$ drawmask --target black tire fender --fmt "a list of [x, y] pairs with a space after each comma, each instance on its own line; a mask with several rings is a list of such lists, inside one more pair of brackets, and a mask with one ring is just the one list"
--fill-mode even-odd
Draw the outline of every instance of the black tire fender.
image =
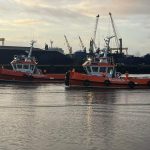
[[24, 78], [26, 78], [28, 80], [32, 80], [33, 78], [33, 76], [29, 74], [24, 74]]
[[112, 83], [108, 80], [105, 80], [104, 83], [105, 86], [108, 86]]
[[66, 71], [65, 80], [65, 85], [68, 86], [69, 86], [70, 75], [70, 71], [68, 71], [67, 73]]
[[90, 81], [88, 80], [84, 80], [83, 82], [83, 86], [90, 86]]
[[150, 81], [149, 82], [148, 80], [147, 85], [150, 89]]
[[32, 75], [28, 75], [28, 79], [31, 80], [33, 80], [33, 76]]
[[135, 87], [135, 83], [132, 81], [131, 80], [128, 84], [129, 87], [133, 89]]

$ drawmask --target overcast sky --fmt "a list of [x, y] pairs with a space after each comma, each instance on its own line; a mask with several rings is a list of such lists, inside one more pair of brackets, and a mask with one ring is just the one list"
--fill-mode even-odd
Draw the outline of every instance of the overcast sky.
[[93, 36], [96, 16], [98, 14], [100, 14], [100, 18], [97, 33], [97, 37], [96, 41], [100, 44], [101, 47], [105, 46], [103, 40], [106, 36], [113, 35], [109, 17], [108, 13], [111, 12], [113, 16], [118, 36], [123, 38], [123, 46], [129, 48], [129, 54], [142, 55], [149, 52], [150, 48], [150, 0], [104, 0], [50, 0], [0, 0], [0, 37], [6, 37], [6, 45], [14, 45], [29, 46], [29, 41], [33, 39], [37, 41], [36, 47], [44, 48], [44, 44], [46, 43], [50, 44], [50, 40], [54, 41], [54, 46], [61, 47], [65, 50], [66, 54], [68, 51], [65, 42], [64, 37], [64, 33], [67, 37], [74, 51], [81, 49], [79, 41], [78, 36], [81, 36], [83, 42], [88, 49], [89, 46], [89, 39]]

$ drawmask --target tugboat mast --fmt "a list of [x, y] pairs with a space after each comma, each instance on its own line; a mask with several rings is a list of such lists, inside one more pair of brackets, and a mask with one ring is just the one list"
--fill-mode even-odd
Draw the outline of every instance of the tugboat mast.
[[36, 44], [36, 41], [32, 40], [31, 43], [30, 52], [29, 50], [28, 58], [31, 58], [33, 46], [35, 42]]

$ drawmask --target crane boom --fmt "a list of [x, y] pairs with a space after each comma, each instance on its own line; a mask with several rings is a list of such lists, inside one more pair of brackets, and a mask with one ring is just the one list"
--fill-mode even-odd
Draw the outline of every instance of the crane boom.
[[113, 22], [112, 14], [109, 12], [110, 17], [113, 30], [115, 38], [116, 45], [119, 50], [119, 42], [117, 34], [115, 27], [114, 20]]
[[99, 19], [99, 13], [96, 17], [96, 21], [94, 33], [93, 40], [94, 44], [95, 42], [96, 36], [98, 23]]
[[84, 50], [85, 47], [80, 36], [79, 37], [80, 43], [83, 50]]
[[72, 54], [72, 48], [69, 43], [67, 38], [65, 34], [64, 36], [65, 40], [70, 54]]

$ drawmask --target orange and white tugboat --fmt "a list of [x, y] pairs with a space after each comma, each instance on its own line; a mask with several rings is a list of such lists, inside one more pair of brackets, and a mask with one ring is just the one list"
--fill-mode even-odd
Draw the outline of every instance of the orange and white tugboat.
[[63, 74], [50, 74], [42, 73], [40, 69], [37, 68], [37, 63], [34, 57], [30, 56], [32, 55], [33, 44], [34, 46], [35, 41], [31, 41], [31, 47], [28, 56], [23, 55], [19, 56], [14, 56], [14, 59], [11, 63], [12, 69], [6, 69], [2, 67], [0, 70], [0, 82], [21, 82], [28, 83], [32, 82], [36, 83], [40, 83], [45, 82], [43, 83], [50, 82], [57, 82], [64, 81], [65, 75]]
[[116, 71], [116, 66], [114, 63], [112, 58], [107, 56], [109, 48], [109, 44], [110, 40], [112, 37], [108, 37], [106, 41], [106, 47], [107, 48], [103, 49], [103, 57], [99, 57], [98, 61], [95, 57], [93, 58], [89, 58], [83, 65], [83, 67], [85, 71], [85, 73], [75, 72], [77, 71], [73, 70], [69, 72], [66, 73], [65, 82], [66, 86], [69, 87], [88, 87], [95, 88], [93, 87], [102, 88], [150, 88], [150, 78], [130, 77], [126, 72], [126, 76], [124, 77], [121, 76], [121, 73], [117, 72]]

